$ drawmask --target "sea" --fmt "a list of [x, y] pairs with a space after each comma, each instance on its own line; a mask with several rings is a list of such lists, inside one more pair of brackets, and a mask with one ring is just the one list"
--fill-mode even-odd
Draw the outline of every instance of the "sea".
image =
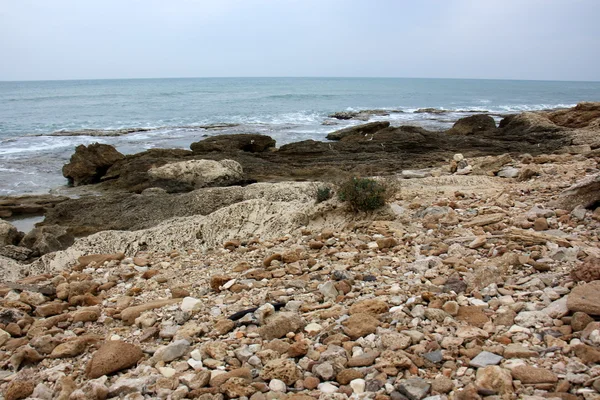
[[371, 120], [389, 120], [394, 125], [415, 125], [434, 130], [448, 129], [457, 119], [476, 113], [489, 113], [499, 121], [505, 115], [519, 112], [570, 107], [581, 101], [600, 101], [600, 82], [434, 79], [394, 78], [184, 78], [176, 79], [89, 80], [0, 82], [0, 195], [14, 195], [52, 193], [65, 187], [67, 182], [60, 171], [78, 145], [99, 142], [113, 145], [126, 155], [154, 148], [189, 148], [191, 143], [213, 135], [236, 133], [262, 133], [277, 139], [277, 146], [306, 139], [325, 140], [326, 133], [365, 121], [332, 119], [327, 116], [334, 112], [373, 109], [389, 110], [389, 116], [375, 116]]

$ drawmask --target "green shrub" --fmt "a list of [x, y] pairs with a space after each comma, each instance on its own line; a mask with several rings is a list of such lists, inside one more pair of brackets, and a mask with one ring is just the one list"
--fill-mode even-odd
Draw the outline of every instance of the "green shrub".
[[330, 187], [321, 187], [317, 189], [316, 196], [316, 202], [319, 203], [328, 200], [332, 197], [332, 191]]
[[372, 179], [353, 177], [342, 184], [338, 192], [338, 196], [341, 201], [348, 202], [354, 211], [369, 211], [377, 209], [384, 206], [389, 194], [388, 188], [385, 184]]

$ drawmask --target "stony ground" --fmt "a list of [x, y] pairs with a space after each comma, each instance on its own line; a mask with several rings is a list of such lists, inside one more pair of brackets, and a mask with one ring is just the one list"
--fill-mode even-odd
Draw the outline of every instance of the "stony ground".
[[316, 398], [433, 399], [600, 399], [600, 290], [600, 210], [565, 210], [551, 206], [559, 192], [586, 175], [598, 173], [597, 158], [565, 155], [527, 158], [513, 163], [514, 170], [505, 169], [508, 178], [460, 175], [470, 173], [469, 164], [458, 157], [450, 166], [432, 171], [405, 173], [413, 177], [432, 176], [404, 181], [385, 218], [354, 219], [345, 229], [313, 231], [304, 228], [270, 240], [248, 237], [232, 238], [221, 247], [207, 252], [179, 249], [164, 253], [145, 251], [128, 258], [121, 254], [84, 256], [57, 275], [33, 276], [1, 288], [0, 331], [1, 390], [6, 399], [135, 399], [230, 398], [310, 400]]

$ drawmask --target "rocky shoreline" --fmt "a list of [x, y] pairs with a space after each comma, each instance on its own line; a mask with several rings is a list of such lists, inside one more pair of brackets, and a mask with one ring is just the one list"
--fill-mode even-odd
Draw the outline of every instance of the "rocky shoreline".
[[[46, 220], [26, 236], [3, 221], [0, 225], [0, 264], [5, 283], [1, 285], [0, 332], [1, 389], [6, 399], [59, 399], [232, 398], [309, 400], [315, 398], [426, 399], [595, 399], [600, 397], [600, 177], [600, 103], [582, 103], [573, 109], [509, 116], [498, 127], [491, 116], [477, 115], [461, 119], [446, 133], [374, 122], [336, 132], [329, 142], [306, 141], [276, 148], [275, 140], [263, 135], [214, 136], [192, 144], [191, 150], [155, 150], [126, 157], [107, 145], [81, 146], [63, 172], [72, 183], [100, 194], [73, 199], [48, 196], [1, 199], [0, 216], [44, 214]], [[334, 190], [341, 179], [352, 175], [377, 176], [399, 183], [399, 189], [386, 207], [374, 213], [352, 214], [336, 197], [315, 205], [316, 189], [327, 186]]]

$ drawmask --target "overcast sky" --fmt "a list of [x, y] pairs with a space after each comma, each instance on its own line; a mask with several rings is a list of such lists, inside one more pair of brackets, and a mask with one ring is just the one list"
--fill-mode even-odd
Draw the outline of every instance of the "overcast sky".
[[600, 80], [600, 0], [216, 0], [0, 0], [0, 80], [244, 76], [326, 76], [478, 78], [574, 80]]

